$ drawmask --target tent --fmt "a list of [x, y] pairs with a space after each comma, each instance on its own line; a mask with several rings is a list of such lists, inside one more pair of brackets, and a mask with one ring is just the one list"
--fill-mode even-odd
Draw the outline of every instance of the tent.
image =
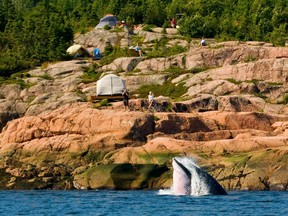
[[77, 44], [70, 46], [67, 50], [66, 52], [70, 55], [74, 56], [75, 57], [83, 57], [87, 56], [89, 57], [90, 55], [88, 51], [81, 45]]
[[126, 88], [125, 81], [119, 77], [113, 74], [109, 74], [97, 81], [97, 85], [96, 94], [97, 96], [102, 95], [121, 95], [125, 88]]
[[118, 21], [118, 20], [115, 16], [111, 14], [109, 14], [105, 15], [102, 19], [101, 17], [99, 24], [94, 28], [99, 29], [104, 28], [104, 26], [108, 25], [112, 28], [115, 27]]
[[93, 59], [95, 60], [99, 60], [103, 57], [102, 56], [100, 52], [100, 49], [99, 48], [95, 48], [93, 52]]

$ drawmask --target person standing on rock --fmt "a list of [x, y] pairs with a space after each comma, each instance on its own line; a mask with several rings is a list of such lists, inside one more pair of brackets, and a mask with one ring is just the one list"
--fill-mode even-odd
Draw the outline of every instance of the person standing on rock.
[[148, 109], [149, 109], [153, 106], [154, 100], [154, 95], [150, 90], [148, 97], [148, 105], [149, 103]]
[[127, 89], [125, 89], [122, 94], [123, 97], [124, 111], [128, 110], [129, 112], [129, 91], [128, 93]]
[[171, 21], [171, 26], [172, 28], [176, 28], [176, 21], [174, 17], [173, 17]]

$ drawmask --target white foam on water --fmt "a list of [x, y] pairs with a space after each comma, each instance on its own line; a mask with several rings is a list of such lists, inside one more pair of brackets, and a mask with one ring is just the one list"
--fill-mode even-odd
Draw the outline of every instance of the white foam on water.
[[158, 195], [173, 195], [173, 193], [171, 189], [161, 189], [158, 191]]

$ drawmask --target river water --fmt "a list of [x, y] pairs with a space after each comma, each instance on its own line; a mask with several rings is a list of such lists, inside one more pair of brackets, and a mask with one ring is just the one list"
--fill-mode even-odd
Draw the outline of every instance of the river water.
[[288, 215], [288, 192], [264, 191], [234, 191], [228, 192], [229, 196], [201, 196], [197, 197], [189, 196], [174, 196], [162, 191], [141, 190], [137, 191], [98, 190], [90, 191], [67, 191], [34, 190], [30, 191], [0, 191], [0, 215], [104, 215], [134, 215], [138, 216], [147, 215], [167, 216], [178, 215], [239, 215], [243, 216], [246, 215], [260, 216], [267, 215]]

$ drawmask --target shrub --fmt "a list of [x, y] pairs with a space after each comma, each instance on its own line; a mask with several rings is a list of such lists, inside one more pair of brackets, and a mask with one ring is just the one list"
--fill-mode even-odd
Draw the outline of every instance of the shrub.
[[176, 44], [171, 47], [166, 47], [166, 43], [168, 42], [163, 41], [159, 41], [157, 42], [156, 42], [153, 50], [148, 53], [147, 54], [147, 58], [165, 57], [173, 56], [174, 55], [188, 51], [186, 47], [179, 46], [181, 45]]
[[234, 84], [238, 84], [237, 85], [241, 83], [241, 81], [238, 81], [232, 78], [229, 78], [226, 80]]
[[89, 83], [97, 81], [100, 77], [101, 76], [101, 72], [97, 72], [96, 70], [98, 66], [97, 64], [93, 64], [89, 67], [83, 67], [83, 75], [80, 77], [84, 80], [81, 81], [84, 83]]
[[257, 57], [256, 57], [252, 55], [249, 55], [245, 57], [244, 60], [245, 63], [253, 62], [257, 60]]
[[208, 66], [205, 66], [201, 67], [196, 67], [192, 69], [191, 68], [191, 73], [195, 74], [198, 73], [208, 70], [210, 68]]
[[170, 80], [171, 80], [183, 74], [189, 73], [189, 71], [176, 66], [170, 66], [169, 68], [165, 70], [165, 72], [169, 72], [170, 74]]
[[150, 90], [151, 91], [153, 92], [155, 96], [160, 96], [160, 95], [169, 97], [173, 99], [176, 99], [180, 97], [187, 92], [187, 87], [183, 86], [185, 85], [183, 84], [174, 85], [174, 84], [170, 82], [167, 82], [162, 85], [145, 85], [141, 86], [138, 90], [136, 90], [135, 94], [139, 94], [139, 97], [144, 98], [146, 98]]
[[111, 104], [109, 104], [108, 99], [102, 99], [101, 101], [95, 104], [94, 105], [93, 107], [97, 109], [98, 108], [99, 108], [103, 106], [111, 106]]
[[281, 103], [286, 104], [288, 103], [288, 94], [285, 94], [283, 97], [283, 102]]
[[108, 25], [106, 25], [102, 28], [105, 30], [110, 30], [112, 28]]
[[143, 26], [142, 30], [145, 31], [153, 32], [153, 27], [154, 29], [155, 25], [151, 25], [147, 24]]

